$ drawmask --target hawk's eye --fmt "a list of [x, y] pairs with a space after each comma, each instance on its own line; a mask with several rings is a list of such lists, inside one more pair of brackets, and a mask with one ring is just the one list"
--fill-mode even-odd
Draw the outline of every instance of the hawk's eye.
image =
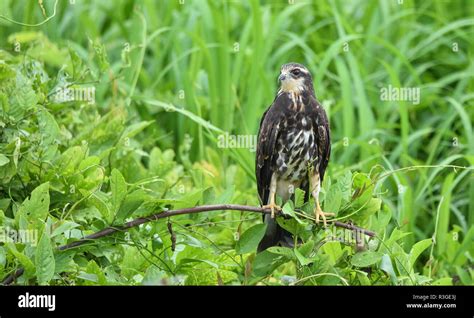
[[295, 69], [291, 71], [292, 74], [296, 76], [300, 75], [301, 71], [299, 69]]

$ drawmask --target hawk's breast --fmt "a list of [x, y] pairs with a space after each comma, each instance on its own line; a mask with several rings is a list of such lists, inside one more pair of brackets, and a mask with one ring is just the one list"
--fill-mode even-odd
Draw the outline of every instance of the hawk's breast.
[[281, 133], [276, 144], [277, 154], [274, 164], [274, 170], [283, 180], [298, 181], [304, 179], [307, 175], [309, 165], [317, 166], [318, 159], [317, 154], [316, 138], [311, 119], [303, 112], [296, 112], [292, 117], [286, 118], [282, 122]]

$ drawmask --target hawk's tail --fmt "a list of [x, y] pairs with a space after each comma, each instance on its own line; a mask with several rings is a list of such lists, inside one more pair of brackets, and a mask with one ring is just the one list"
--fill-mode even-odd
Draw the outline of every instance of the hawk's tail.
[[260, 242], [257, 251], [261, 252], [270, 247], [275, 246], [279, 246], [292, 247], [294, 246], [294, 242], [292, 234], [278, 225], [277, 221], [268, 214], [266, 214], [264, 220], [267, 225], [266, 233]]

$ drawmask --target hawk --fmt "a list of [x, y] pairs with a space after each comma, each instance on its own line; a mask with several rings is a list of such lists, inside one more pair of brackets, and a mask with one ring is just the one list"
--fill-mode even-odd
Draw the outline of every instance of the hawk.
[[271, 246], [278, 245], [290, 246], [294, 243], [291, 234], [279, 226], [275, 219], [275, 212], [281, 209], [276, 203], [276, 196], [281, 197], [283, 201], [289, 200], [297, 187], [306, 192], [305, 201], [308, 202], [310, 193], [315, 201], [315, 219], [318, 224], [321, 217], [326, 227], [326, 218], [335, 214], [322, 211], [319, 202], [319, 193], [331, 152], [329, 123], [325, 111], [316, 98], [313, 86], [312, 77], [308, 69], [301, 64], [295, 63], [283, 64], [279, 77], [280, 87], [272, 105], [264, 112], [260, 125], [258, 137], [256, 156], [256, 177], [259, 196], [263, 208], [271, 209], [271, 214], [264, 215], [264, 220], [267, 225], [266, 233], [259, 245], [258, 251], [262, 251]]

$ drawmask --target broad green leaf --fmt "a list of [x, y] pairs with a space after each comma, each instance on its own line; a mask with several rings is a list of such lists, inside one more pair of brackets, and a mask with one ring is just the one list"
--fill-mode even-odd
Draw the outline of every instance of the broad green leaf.
[[296, 188], [295, 191], [295, 200], [294, 198], [295, 207], [298, 208], [302, 207], [304, 204], [305, 191], [299, 188]]
[[339, 211], [342, 201], [342, 196], [341, 189], [337, 186], [333, 186], [335, 187], [331, 187], [326, 195], [324, 202], [324, 210], [328, 212], [332, 212], [335, 213]]
[[267, 224], [257, 224], [246, 230], [241, 236], [239, 240], [236, 245], [235, 249], [237, 254], [243, 254], [252, 252], [256, 251], [257, 247], [264, 235], [266, 230]]
[[31, 194], [30, 198], [25, 199], [20, 208], [17, 214], [18, 216], [17, 220], [19, 220], [21, 216], [25, 217], [28, 222], [34, 224], [36, 228], [45, 221], [48, 215], [49, 211], [50, 198], [49, 193], [49, 182], [47, 182], [42, 184], [33, 190]]
[[17, 72], [16, 81], [16, 86], [12, 93], [10, 97], [10, 106], [11, 104], [9, 115], [14, 117], [17, 120], [21, 118], [25, 115], [26, 111], [34, 107], [38, 103], [38, 98], [35, 92], [32, 87], [30, 80], [20, 72]]
[[300, 253], [305, 256], [310, 256], [310, 255], [313, 251], [315, 243], [315, 241], [313, 240], [309, 240], [297, 248]]
[[270, 247], [265, 251], [286, 257], [289, 260], [296, 260], [293, 249], [291, 249], [287, 247], [273, 246], [274, 247]]
[[271, 273], [279, 266], [289, 260], [285, 257], [272, 253], [266, 250], [257, 254], [252, 265], [253, 265], [253, 274], [262, 277], [267, 275]]
[[421, 241], [420, 241], [413, 245], [410, 252], [410, 265], [413, 269], [413, 266], [420, 255], [425, 250], [432, 244], [432, 239], [426, 239]]
[[368, 251], [364, 251], [364, 252], [357, 253], [351, 257], [351, 263], [353, 266], [360, 267], [367, 267], [374, 264], [379, 262], [382, 258], [383, 254], [379, 252]]
[[51, 237], [55, 237], [55, 236], [63, 234], [63, 233], [79, 226], [80, 225], [76, 223], [71, 221], [67, 221], [61, 220], [63, 221], [58, 221], [58, 223], [54, 225], [55, 227], [51, 235]]
[[27, 276], [31, 276], [34, 274], [35, 270], [35, 266], [31, 259], [23, 253], [17, 250], [15, 244], [8, 242], [9, 243], [5, 243], [5, 246], [12, 255], [18, 260], [25, 270], [25, 272]]
[[392, 262], [390, 256], [387, 254], [383, 254], [380, 265], [381, 270], [382, 270], [388, 274], [392, 281], [392, 284], [396, 285], [398, 282], [397, 276], [396, 276]]
[[359, 216], [365, 219], [367, 219], [372, 215], [378, 211], [379, 211], [381, 207], [382, 201], [380, 198], [371, 198], [368, 202], [364, 207], [360, 213]]
[[5, 155], [1, 154], [0, 155], [0, 167], [5, 165], [9, 163], [10, 161]]
[[151, 124], [155, 122], [153, 121], [142, 121], [144, 122], [139, 122], [131, 125], [127, 127], [122, 135], [122, 141], [125, 140], [127, 139], [125, 138], [131, 138], [133, 137], [142, 131]]
[[[78, 277], [83, 279], [86, 281], [85, 285], [106, 285], [107, 283], [107, 279], [102, 268], [93, 260], [92, 260], [88, 262], [86, 266], [85, 271], [80, 272], [79, 276]], [[93, 283], [88, 283], [87, 281], [91, 282]]]
[[55, 260], [52, 247], [50, 238], [46, 230], [44, 230], [36, 250], [35, 260], [37, 280], [39, 285], [44, 285], [48, 284], [54, 275], [55, 267]]
[[149, 198], [145, 191], [140, 189], [133, 192], [126, 196], [121, 205], [117, 213], [116, 220], [119, 223], [121, 223], [128, 217], [145, 201]]
[[71, 250], [67, 251], [62, 251], [59, 253], [57, 253], [53, 256], [55, 256], [55, 274], [58, 274], [66, 272], [72, 272], [76, 271], [77, 267], [77, 265], [74, 261], [73, 259], [77, 251]]
[[338, 260], [342, 255], [342, 250], [340, 242], [334, 241], [329, 241], [322, 246], [322, 250], [328, 255], [330, 259], [331, 265], [335, 265]]
[[281, 211], [283, 215], [287, 215], [292, 217], [292, 219], [296, 221], [300, 224], [303, 224], [304, 222], [300, 220], [300, 218], [296, 215], [294, 210], [290, 202], [286, 202]]
[[403, 232], [396, 228], [394, 228], [391, 234], [389, 239], [384, 244], [390, 247], [390, 246], [397, 241], [405, 237], [406, 236], [413, 234], [409, 232]]
[[110, 203], [106, 203], [107, 199], [107, 195], [100, 191], [96, 191], [98, 192], [94, 192], [88, 199], [88, 203], [89, 201], [100, 213], [103, 219], [107, 220], [108, 223], [112, 222], [113, 216], [109, 208]]
[[46, 109], [42, 109], [38, 113], [38, 123], [39, 129], [42, 135], [42, 146], [44, 150], [43, 160], [51, 160], [56, 153], [58, 146], [57, 139], [60, 134], [60, 130], [58, 125], [53, 115], [51, 115]]
[[308, 258], [302, 255], [302, 254], [297, 248], [296, 250], [295, 248], [294, 253], [300, 265], [305, 266], [313, 262], [313, 260], [312, 258]]
[[200, 200], [201, 200], [203, 195], [204, 189], [196, 189], [191, 191], [182, 197], [179, 198], [179, 202], [177, 200], [174, 206], [175, 209], [179, 209], [184, 208], [196, 206]]
[[368, 286], [372, 285], [367, 273], [362, 273], [364, 272], [357, 271], [357, 277], [359, 281], [362, 286]]
[[341, 197], [344, 203], [345, 202], [349, 202], [351, 198], [352, 194], [352, 174], [350, 170], [346, 170], [342, 176], [337, 180], [337, 184], [339, 188], [341, 193]]
[[81, 162], [85, 158], [85, 153], [84, 149], [80, 146], [76, 146], [69, 148], [65, 151], [60, 156], [55, 163], [57, 170], [61, 172], [63, 175], [70, 175], [75, 173], [76, 168]]

